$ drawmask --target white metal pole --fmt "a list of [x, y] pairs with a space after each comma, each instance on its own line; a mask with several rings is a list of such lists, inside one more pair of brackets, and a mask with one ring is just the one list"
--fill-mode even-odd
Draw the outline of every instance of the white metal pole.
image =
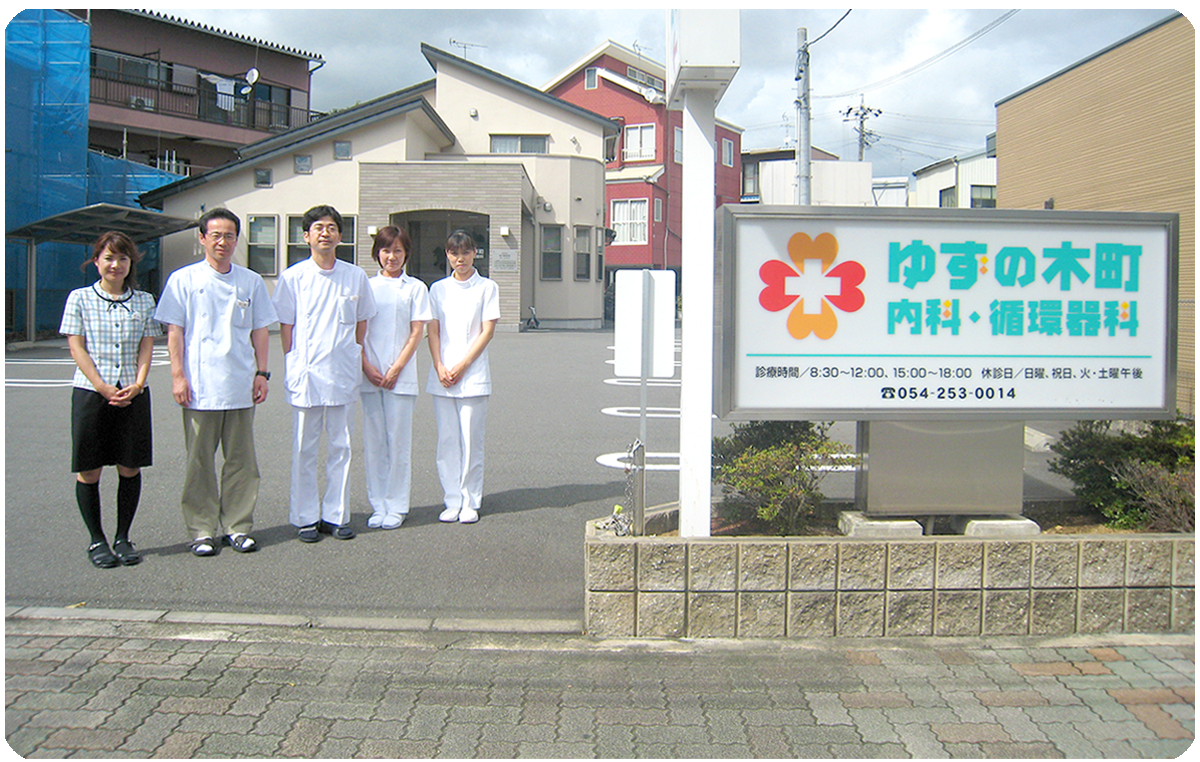
[[715, 188], [715, 92], [710, 89], [688, 88], [683, 91], [682, 275], [683, 313], [681, 333], [680, 460], [680, 489], [679, 532], [681, 537], [706, 537], [710, 535], [712, 486], [711, 481], [712, 429], [715, 221], [713, 201]]

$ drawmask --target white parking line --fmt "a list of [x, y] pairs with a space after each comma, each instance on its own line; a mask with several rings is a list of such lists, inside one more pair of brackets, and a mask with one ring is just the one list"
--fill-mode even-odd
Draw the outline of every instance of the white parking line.
[[[678, 461], [679, 453], [646, 452], [646, 461], [645, 471], [679, 471]], [[597, 463], [606, 467], [623, 470], [627, 467], [630, 457], [628, 452], [617, 452], [600, 455], [596, 459]], [[671, 460], [675, 462], [652, 463], [651, 460]]]
[[[641, 413], [640, 407], [611, 407], [600, 410], [603, 414], [616, 417], [622, 417], [633, 418], [640, 417]], [[680, 414], [679, 408], [659, 407], [646, 407], [646, 418], [678, 418]]]

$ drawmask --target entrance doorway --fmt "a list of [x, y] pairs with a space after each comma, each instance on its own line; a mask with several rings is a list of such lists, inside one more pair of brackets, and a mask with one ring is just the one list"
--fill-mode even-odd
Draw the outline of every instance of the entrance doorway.
[[445, 255], [445, 242], [452, 232], [461, 229], [471, 235], [477, 246], [475, 265], [480, 274], [486, 277], [489, 273], [488, 245], [489, 241], [489, 217], [482, 214], [449, 210], [425, 210], [421, 211], [393, 214], [390, 219], [391, 224], [407, 230], [413, 242], [413, 247], [407, 267], [408, 274], [423, 281], [427, 286], [451, 274]]

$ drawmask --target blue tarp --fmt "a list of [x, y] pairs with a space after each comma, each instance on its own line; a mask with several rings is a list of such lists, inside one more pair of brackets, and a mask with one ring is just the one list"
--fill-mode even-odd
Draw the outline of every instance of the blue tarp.
[[[103, 202], [137, 208], [137, 195], [176, 180], [180, 177], [143, 165], [87, 151], [90, 74], [90, 26], [74, 17], [58, 10], [33, 9], [20, 12], [6, 27], [5, 167], [6, 171], [5, 231], [88, 205]], [[37, 246], [37, 330], [56, 330], [68, 291], [88, 284], [97, 275], [80, 267], [90, 254], [84, 246], [50, 242]], [[6, 329], [24, 325], [27, 249], [25, 240], [5, 240]], [[138, 268], [142, 287], [157, 290], [158, 242], [142, 246], [145, 257]]]

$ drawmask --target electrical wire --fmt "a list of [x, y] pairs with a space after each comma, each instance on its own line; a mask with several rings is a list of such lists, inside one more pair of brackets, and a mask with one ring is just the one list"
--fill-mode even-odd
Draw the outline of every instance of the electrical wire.
[[1021, 9], [1012, 9], [968, 37], [929, 59], [895, 75], [865, 86], [830, 95], [816, 95], [812, 98], [836, 98], [845, 97], [855, 94], [861, 94], [869, 90], [875, 89], [889, 85], [929, 67], [975, 41], [1015, 15]]
[[848, 9], [828, 30], [807, 44], [810, 47], [822, 39], [835, 29], [851, 12], [852, 9]]

